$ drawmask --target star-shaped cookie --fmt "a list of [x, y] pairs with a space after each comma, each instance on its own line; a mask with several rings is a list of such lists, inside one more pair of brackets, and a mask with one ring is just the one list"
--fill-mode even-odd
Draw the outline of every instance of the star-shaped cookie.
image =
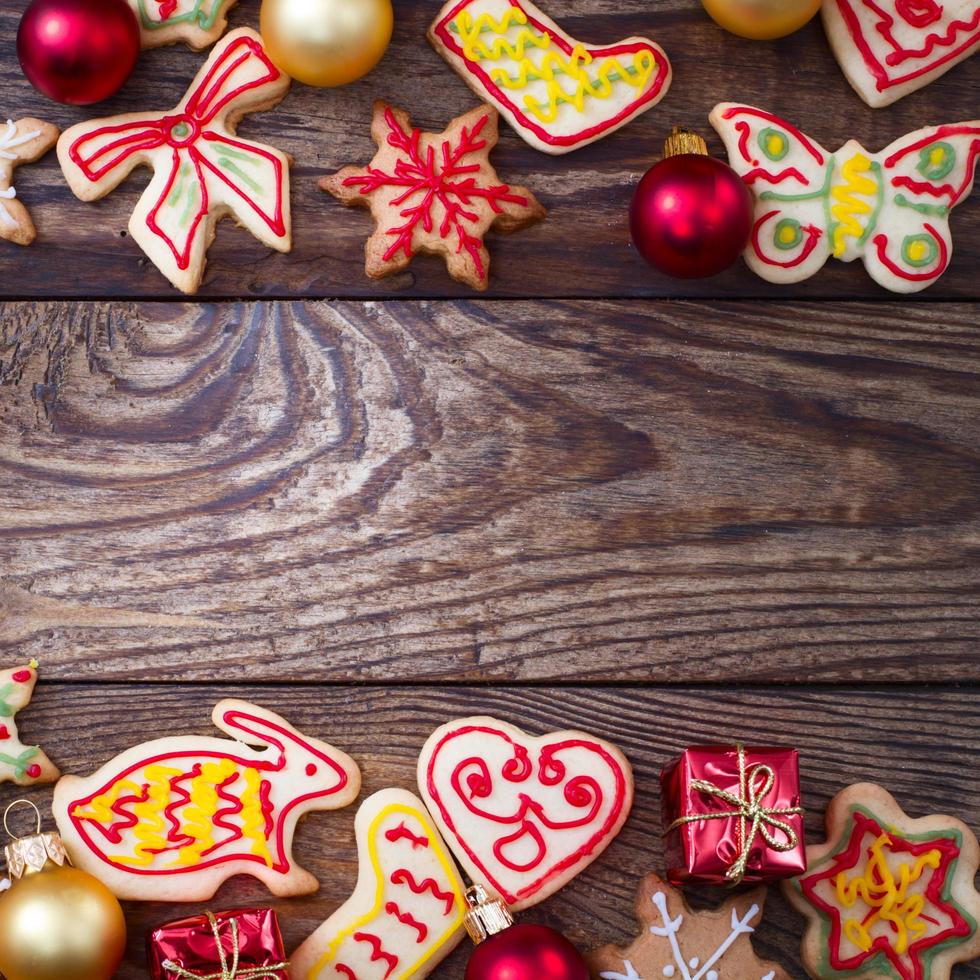
[[29, 245], [36, 239], [36, 230], [28, 210], [17, 198], [13, 182], [14, 170], [21, 165], [37, 161], [56, 144], [59, 134], [57, 127], [33, 118], [26, 118], [15, 122], [8, 120], [0, 135], [0, 237], [20, 245]]
[[604, 980], [661, 980], [666, 977], [676, 980], [789, 980], [789, 975], [778, 965], [762, 961], [756, 956], [749, 938], [761, 920], [765, 897], [764, 887], [730, 897], [716, 910], [694, 913], [687, 905], [680, 893], [653, 873], [641, 882], [636, 901], [636, 916], [642, 928], [641, 935], [626, 949], [609, 944], [590, 954], [588, 958], [593, 975]]
[[953, 965], [980, 956], [980, 934], [976, 931], [980, 912], [980, 896], [973, 885], [980, 857], [977, 839], [967, 826], [955, 818], [937, 814], [914, 820], [906, 815], [888, 792], [874, 784], [854, 784], [833, 798], [826, 813], [827, 842], [807, 847], [808, 873], [783, 885], [787, 898], [808, 920], [802, 948], [804, 966], [812, 978], [854, 977], [866, 980], [948, 980]]
[[520, 230], [544, 218], [546, 211], [527, 188], [502, 184], [488, 157], [498, 140], [498, 111], [485, 105], [453, 120], [442, 134], [424, 133], [411, 127], [408, 114], [381, 101], [375, 103], [371, 134], [379, 149], [368, 167], [348, 167], [320, 181], [319, 186], [345, 204], [369, 207], [378, 226], [366, 244], [366, 271], [369, 278], [380, 279], [404, 270], [419, 251], [442, 255], [453, 278], [481, 291], [487, 289], [490, 257], [483, 240], [488, 231], [511, 232]]
[[35, 746], [24, 746], [20, 741], [15, 720], [16, 713], [30, 702], [37, 679], [36, 661], [29, 665], [0, 672], [0, 782], [11, 781], [23, 786], [54, 782], [60, 774], [41, 749]]

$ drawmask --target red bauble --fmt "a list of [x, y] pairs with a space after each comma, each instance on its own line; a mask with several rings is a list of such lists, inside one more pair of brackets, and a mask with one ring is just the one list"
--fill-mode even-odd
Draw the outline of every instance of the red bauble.
[[25, 75], [38, 90], [55, 101], [73, 105], [88, 105], [110, 97], [118, 91], [132, 72], [140, 53], [140, 29], [135, 13], [126, 0], [34, 0], [22, 18], [18, 32], [17, 51]]
[[467, 966], [465, 980], [589, 980], [590, 972], [585, 962], [572, 943], [559, 933], [544, 926], [529, 924], [516, 924], [490, 937], [475, 948]]
[[672, 276], [680, 278], [702, 278], [717, 274], [730, 266], [749, 243], [754, 205], [751, 193], [740, 177], [725, 162], [707, 155], [686, 153], [665, 158], [649, 170], [639, 184], [631, 208], [631, 234], [636, 247], [651, 265]]

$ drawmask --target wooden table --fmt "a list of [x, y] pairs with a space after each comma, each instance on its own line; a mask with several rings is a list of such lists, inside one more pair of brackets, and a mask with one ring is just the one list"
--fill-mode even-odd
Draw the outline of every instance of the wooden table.
[[[20, 171], [18, 186], [41, 231], [33, 249], [4, 245], [0, 350], [0, 646], [5, 666], [38, 657], [44, 676], [21, 727], [69, 772], [86, 773], [136, 741], [173, 732], [210, 732], [209, 709], [221, 695], [247, 695], [349, 751], [363, 767], [366, 791], [413, 784], [414, 760], [428, 732], [452, 716], [490, 711], [536, 732], [572, 725], [615, 739], [636, 766], [638, 804], [620, 839], [585, 874], [526, 918], [557, 925], [583, 948], [633, 935], [632, 896], [641, 872], [661, 868], [658, 770], [685, 745], [712, 740], [791, 743], [801, 748], [809, 831], [818, 839], [825, 802], [843, 785], [866, 777], [887, 784], [913, 814], [948, 810], [980, 829], [977, 586], [980, 200], [955, 213], [953, 267], [927, 294], [897, 300], [878, 289], [859, 266], [838, 263], [794, 289], [771, 288], [741, 265], [708, 282], [672, 282], [646, 267], [629, 245], [626, 215], [631, 192], [673, 123], [698, 127], [721, 152], [705, 117], [716, 100], [745, 100], [791, 118], [828, 147], [855, 136], [873, 150], [916, 127], [977, 117], [980, 59], [887, 110], [868, 110], [843, 80], [817, 22], [782, 43], [749, 43], [721, 33], [693, 0], [567, 0], [549, 7], [572, 33], [598, 42], [648, 32], [672, 54], [676, 82], [663, 105], [605, 142], [564, 158], [543, 157], [505, 130], [495, 161], [504, 177], [530, 186], [552, 212], [536, 229], [493, 241], [493, 290], [479, 299], [451, 281], [433, 258], [380, 285], [364, 278], [360, 255], [371, 221], [317, 191], [315, 177], [372, 156], [368, 118], [374, 97], [397, 99], [421, 126], [438, 129], [475, 100], [422, 37], [436, 1], [396, 0], [398, 27], [389, 56], [367, 80], [336, 92], [296, 88], [279, 110], [248, 121], [242, 131], [294, 154], [295, 252], [275, 255], [227, 222], [220, 229], [199, 301], [183, 302], [129, 240], [124, 229], [146, 177], [136, 176], [97, 206], [75, 201], [53, 158]], [[278, 905], [291, 948], [347, 897], [356, 876], [352, 809], [312, 816], [300, 830], [297, 852], [323, 883], [319, 895]], [[174, 105], [201, 60], [182, 46], [147, 53], [127, 89], [97, 114]], [[36, 114], [65, 126], [87, 114], [47, 103], [22, 80], [11, 46], [26, 0], [9, 0], [0, 11], [8, 115]], [[796, 975], [801, 922], [774, 893], [757, 944]], [[126, 978], [142, 977], [145, 930], [189, 908], [131, 904]], [[228, 884], [212, 907], [269, 901], [255, 882]], [[461, 949], [436, 975], [460, 979], [467, 954]], [[232, 22], [256, 24], [258, 2], [243, 0]], [[955, 974], [980, 978], [980, 963]]]

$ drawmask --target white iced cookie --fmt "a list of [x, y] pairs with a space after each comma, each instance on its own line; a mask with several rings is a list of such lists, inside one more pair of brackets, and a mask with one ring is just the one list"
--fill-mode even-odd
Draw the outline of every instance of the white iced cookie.
[[422, 796], [450, 848], [474, 883], [482, 884], [516, 911], [536, 904], [555, 892], [599, 856], [621, 829], [633, 803], [633, 780], [630, 764], [614, 745], [581, 732], [567, 731], [534, 737], [507, 723], [488, 717], [473, 717], [451, 722], [436, 730], [424, 746], [419, 760], [418, 777]]
[[319, 887], [315, 878], [292, 860], [292, 840], [299, 818], [310, 811], [342, 808], [354, 801], [360, 789], [360, 773], [355, 763], [345, 754], [327, 743], [305, 736], [274, 712], [239, 700], [223, 700], [213, 709], [213, 723], [236, 741], [195, 735], [162, 738], [130, 748], [87, 777], [65, 776], [56, 784], [53, 811], [60, 831], [74, 864], [102, 880], [119, 898], [132, 900], [200, 902], [210, 899], [225, 879], [242, 874], [259, 878], [277, 897], [309, 894]]
[[140, 23], [142, 47], [146, 49], [179, 42], [184, 42], [197, 51], [209, 46], [219, 39], [227, 27], [227, 13], [239, 0], [128, 0]]
[[466, 908], [464, 884], [438, 832], [419, 798], [401, 789], [386, 789], [374, 794], [361, 805], [355, 822], [359, 861], [358, 881], [352, 896], [303, 943], [291, 958], [291, 976], [296, 980], [408, 980], [426, 977], [456, 947], [463, 935], [463, 918]]
[[155, 173], [128, 222], [131, 236], [166, 277], [181, 291], [192, 294], [199, 288], [218, 220], [229, 215], [268, 247], [284, 252], [291, 251], [291, 221], [289, 187], [290, 157], [277, 149], [235, 136], [241, 117], [276, 106], [287, 93], [291, 81], [267, 56], [258, 33], [244, 27], [227, 35], [214, 49], [180, 104], [173, 111], [136, 113], [82, 123], [66, 131], [58, 142], [59, 161], [72, 191], [83, 201], [98, 201], [117, 187], [137, 165], [149, 166]]
[[587, 45], [570, 36], [528, 0], [448, 0], [427, 32], [431, 42], [481, 100], [493, 104], [525, 141], [548, 154], [564, 154], [601, 139], [657, 104], [666, 94], [671, 81], [671, 67], [663, 48], [646, 38], [634, 37], [606, 46]]
[[952, 208], [970, 195], [980, 148], [980, 120], [924, 128], [897, 140], [878, 153], [871, 153], [852, 139], [833, 154], [779, 117], [752, 106], [721, 102], [708, 117], [725, 143], [730, 163], [751, 189], [756, 200], [753, 230], [745, 255], [748, 265], [766, 281], [784, 284], [799, 282], [815, 274], [831, 256], [846, 262], [861, 259], [872, 279], [893, 292], [914, 293], [934, 283], [948, 267], [953, 249], [948, 217]]
[[885, 106], [928, 84], [977, 51], [980, 46], [980, 0], [826, 0], [822, 8], [824, 25], [836, 57], [849, 82], [865, 102], [875, 108]]

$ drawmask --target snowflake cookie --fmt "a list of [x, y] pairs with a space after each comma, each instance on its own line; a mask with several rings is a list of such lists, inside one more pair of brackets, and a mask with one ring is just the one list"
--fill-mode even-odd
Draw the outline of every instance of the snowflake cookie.
[[11, 781], [22, 786], [53, 782], [61, 775], [41, 749], [35, 746], [26, 746], [21, 743], [14, 718], [16, 714], [30, 702], [37, 679], [37, 663], [32, 661], [30, 665], [0, 672], [0, 782]]
[[145, 49], [183, 41], [195, 50], [205, 49], [219, 39], [226, 29], [228, 12], [239, 0], [128, 0], [140, 23], [142, 46]]
[[654, 874], [650, 874], [641, 883], [636, 902], [636, 915], [643, 929], [641, 934], [626, 950], [609, 944], [588, 956], [593, 975], [608, 980], [757, 980], [789, 980], [789, 975], [778, 965], [757, 959], [749, 938], [761, 919], [765, 896], [764, 888], [731, 897], [716, 910], [695, 913], [690, 910], [680, 893]]
[[875, 784], [854, 784], [833, 798], [826, 812], [827, 842], [807, 847], [808, 873], [782, 885], [789, 900], [808, 920], [802, 948], [803, 963], [812, 978], [859, 978], [863, 980], [948, 980], [952, 965], [980, 957], [980, 897], [974, 885], [980, 857], [977, 838], [965, 824], [952, 817], [938, 814], [912, 820], [888, 792]]
[[12, 182], [14, 170], [20, 165], [35, 162], [52, 148], [58, 140], [59, 131], [55, 126], [32, 118], [26, 118], [15, 122], [8, 120], [0, 136], [0, 237], [20, 245], [29, 245], [36, 239], [36, 230], [28, 210], [18, 199]]
[[278, 105], [290, 87], [290, 79], [269, 60], [258, 33], [244, 27], [227, 35], [214, 49], [180, 104], [172, 111], [135, 113], [82, 123], [66, 131], [58, 142], [58, 154], [66, 179], [77, 197], [85, 201], [100, 200], [116, 188], [140, 164], [150, 167], [155, 173], [130, 218], [130, 234], [165, 276], [180, 290], [195, 294], [202, 280], [208, 251], [219, 219], [229, 215], [267, 246], [285, 253], [292, 248], [289, 185], [290, 157], [277, 149], [235, 136], [240, 118]]
[[408, 114], [381, 101], [375, 103], [371, 133], [379, 149], [368, 167], [348, 167], [320, 181], [319, 186], [345, 204], [369, 207], [378, 226], [366, 244], [366, 275], [377, 280], [404, 270], [418, 252], [442, 255], [453, 278], [478, 290], [487, 289], [490, 257], [482, 238], [491, 229], [505, 233], [521, 230], [545, 217], [546, 211], [527, 188], [502, 184], [488, 158], [498, 139], [498, 111], [484, 105], [452, 121], [441, 135], [412, 130]]
[[479, 98], [492, 102], [527, 143], [548, 154], [565, 154], [607, 136], [657, 104], [666, 95], [671, 79], [671, 66], [662, 47], [643, 37], [631, 37], [612, 45], [587, 45], [570, 36], [528, 0], [448, 0], [428, 31], [429, 40]]

